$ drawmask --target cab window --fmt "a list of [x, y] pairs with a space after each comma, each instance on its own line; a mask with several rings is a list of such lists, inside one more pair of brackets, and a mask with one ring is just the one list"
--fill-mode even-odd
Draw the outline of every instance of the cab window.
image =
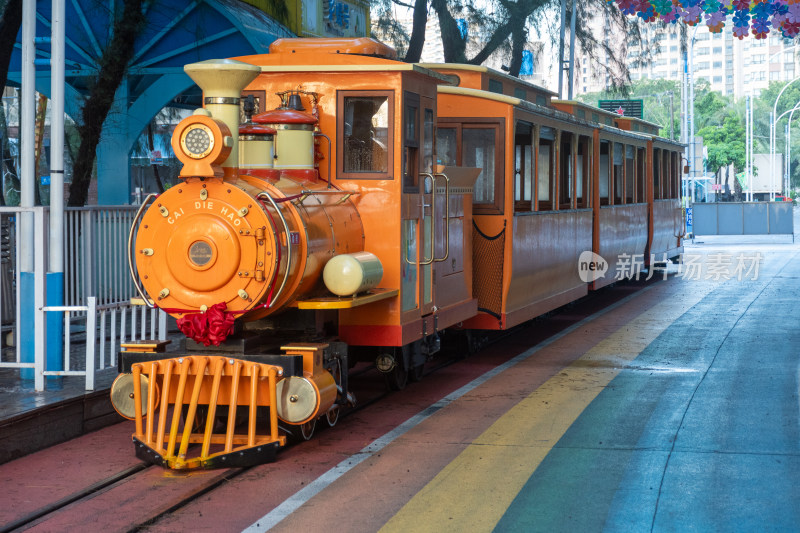
[[338, 171], [343, 178], [392, 179], [391, 169], [393, 138], [393, 93], [389, 91], [367, 91], [359, 92], [339, 91], [338, 96], [338, 138], [342, 140], [337, 147]]

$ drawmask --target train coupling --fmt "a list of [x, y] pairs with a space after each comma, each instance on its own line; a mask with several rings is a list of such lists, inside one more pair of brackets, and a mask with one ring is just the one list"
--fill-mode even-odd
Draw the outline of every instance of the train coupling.
[[[137, 457], [147, 462], [174, 469], [189, 469], [252, 466], [273, 460], [278, 449], [286, 444], [286, 436], [279, 434], [277, 390], [284, 371], [280, 366], [218, 356], [194, 355], [135, 363], [131, 367], [131, 373], [119, 375], [112, 388], [112, 402], [119, 413], [135, 420], [134, 444]], [[238, 425], [237, 419], [245, 419]]]

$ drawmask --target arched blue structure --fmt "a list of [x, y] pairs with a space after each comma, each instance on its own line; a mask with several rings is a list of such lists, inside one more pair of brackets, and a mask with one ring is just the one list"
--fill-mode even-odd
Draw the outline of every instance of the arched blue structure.
[[[126, 79], [117, 92], [114, 105], [104, 124], [102, 140], [98, 150], [98, 203], [108, 205], [131, 203], [130, 188], [129, 155], [137, 138], [153, 117], [177, 96], [195, 85], [183, 71], [183, 64], [214, 58], [267, 53], [269, 44], [277, 38], [294, 36], [289, 30], [258, 9], [237, 0], [153, 0], [146, 7], [146, 27], [132, 45], [136, 51]], [[88, 92], [88, 84], [98, 71], [104, 45], [110, 38], [113, 25], [113, 9], [121, 9], [121, 2], [105, 2], [98, 0], [66, 0], [66, 85], [65, 112], [76, 120], [80, 120], [82, 103]], [[37, 44], [36, 60], [46, 64], [37, 67], [36, 90], [45, 95], [50, 94], [49, 44]], [[37, 0], [37, 37], [50, 36], [51, 0]], [[8, 82], [19, 84], [21, 79], [21, 45], [19, 36], [9, 68]]]

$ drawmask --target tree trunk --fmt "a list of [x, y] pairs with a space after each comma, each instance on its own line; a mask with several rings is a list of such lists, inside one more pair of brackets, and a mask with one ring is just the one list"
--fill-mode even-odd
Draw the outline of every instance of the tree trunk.
[[[7, 81], [8, 69], [15, 42], [21, 26], [22, 14], [22, 0], [7, 0], [0, 21], [0, 92], [4, 89]], [[8, 131], [4, 109], [0, 109], [3, 116], [0, 122], [2, 129], [2, 138], [0, 138], [0, 153], [2, 160], [0, 167], [0, 203], [7, 206], [5, 190], [6, 174], [11, 182], [10, 186], [18, 191], [20, 187], [18, 176], [13, 157], [10, 153], [7, 137]], [[12, 205], [18, 205], [19, 201], [14, 203], [14, 198], [10, 198]]]
[[21, 26], [22, 16], [22, 0], [7, 0], [0, 22], [0, 88], [4, 88], [6, 84], [9, 65], [15, 42]]
[[[159, 194], [164, 192], [164, 188], [159, 172], [158, 165], [153, 162], [152, 167], [158, 190]], [[147, 130], [148, 140], [148, 144], [151, 155], [154, 150], [154, 143], [153, 124], [152, 120], [148, 125]]]
[[439, 21], [444, 53], [445, 62], [452, 63], [466, 63], [466, 41], [462, 36], [461, 31], [457, 22], [450, 12], [446, 0], [432, 0], [431, 7], [436, 11]]
[[414, 5], [412, 33], [410, 39], [409, 46], [404, 61], [410, 63], [416, 63], [420, 61], [422, 51], [425, 40], [425, 34], [427, 22], [427, 0], [416, 0]]
[[115, 20], [113, 27], [113, 37], [99, 61], [100, 70], [83, 108], [81, 125], [79, 129], [81, 140], [73, 170], [73, 176], [69, 194], [69, 206], [82, 206], [86, 204], [97, 149], [103, 124], [112, 106], [116, 92], [124, 77], [128, 65], [134, 53], [133, 43], [139, 31], [143, 27], [145, 20], [142, 10], [142, 0], [124, 0], [122, 15]]
[[512, 16], [513, 23], [512, 38], [512, 49], [511, 60], [509, 68], [509, 75], [518, 77], [521, 69], [524, 49], [527, 39], [527, 31], [525, 25], [526, 17]]

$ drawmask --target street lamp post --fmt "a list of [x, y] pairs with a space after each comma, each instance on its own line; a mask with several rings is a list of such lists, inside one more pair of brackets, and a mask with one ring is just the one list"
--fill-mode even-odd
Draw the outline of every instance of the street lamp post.
[[695, 155], [694, 120], [694, 90], [693, 67], [693, 51], [694, 43], [698, 26], [695, 26], [690, 39], [688, 39], [687, 50], [684, 63], [686, 87], [684, 94], [686, 97], [684, 103], [685, 107], [686, 125], [686, 140], [688, 144], [689, 172], [688, 196], [687, 207], [694, 201], [695, 187]]
[[[770, 164], [771, 168], [770, 177], [770, 198], [773, 202], [775, 198], [774, 183], [774, 178], [775, 174], [774, 170], [775, 166], [776, 144], [776, 125], [779, 119], [787, 113], [785, 113], [776, 118], [777, 114], [777, 105], [780, 98], [786, 89], [792, 84], [800, 79], [800, 75], [787, 83], [781, 90], [775, 100], [772, 114], [770, 120]], [[785, 52], [785, 50], [779, 53]]]
[[784, 180], [784, 191], [787, 196], [789, 194], [790, 174], [791, 159], [790, 155], [791, 153], [791, 123], [794, 113], [800, 107], [800, 103], [799, 101], [790, 112], [786, 127], [786, 152]]
[[[800, 108], [800, 102], [795, 107], [790, 110], [786, 111], [779, 116], [773, 120], [772, 116], [771, 119], [772, 128], [774, 128], [778, 121], [784, 117], [784, 116], [789, 115], [788, 123], [790, 124], [793, 117], [794, 111]], [[772, 167], [773, 171], [771, 174], [771, 184], [774, 184], [774, 162], [775, 151], [771, 151], [771, 156], [770, 163]], [[788, 144], [790, 137], [790, 133], [787, 133], [787, 153], [791, 150]], [[788, 186], [787, 184], [786, 192], [788, 193]], [[775, 149], [777, 141], [775, 140]], [[773, 194], [774, 192], [774, 186], [773, 188]], [[788, 169], [788, 162], [787, 167]]]

